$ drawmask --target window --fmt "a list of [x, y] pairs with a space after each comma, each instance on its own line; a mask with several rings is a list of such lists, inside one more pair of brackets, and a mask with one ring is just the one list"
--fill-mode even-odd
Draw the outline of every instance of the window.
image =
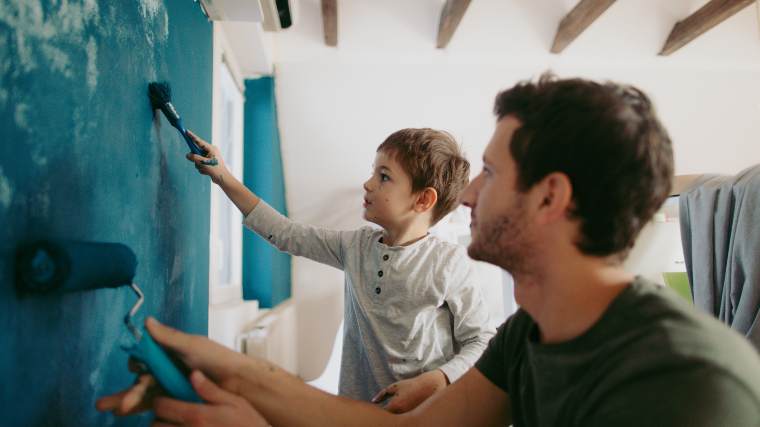
[[[242, 217], [239, 211], [218, 186], [212, 185], [211, 200], [209, 272], [210, 304], [241, 300], [242, 290], [242, 229], [241, 225]], [[218, 148], [231, 173], [242, 181], [243, 150], [243, 116], [244, 98], [238, 86], [228, 63], [222, 53], [221, 60], [214, 66], [214, 97], [213, 142]]]

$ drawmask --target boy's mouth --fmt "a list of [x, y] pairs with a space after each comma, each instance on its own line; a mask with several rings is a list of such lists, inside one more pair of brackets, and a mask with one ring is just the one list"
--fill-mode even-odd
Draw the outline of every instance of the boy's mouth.
[[364, 199], [363, 206], [365, 208], [369, 206], [370, 204], [371, 206], [371, 202], [365, 197]]

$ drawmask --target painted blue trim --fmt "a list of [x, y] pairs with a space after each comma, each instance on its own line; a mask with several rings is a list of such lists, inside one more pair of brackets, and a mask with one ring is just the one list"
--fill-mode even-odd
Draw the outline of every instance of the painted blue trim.
[[[246, 81], [245, 91], [246, 97], [244, 131], [244, 184], [282, 214], [287, 215], [284, 180], [277, 117], [273, 77], [265, 77]], [[291, 296], [291, 256], [280, 252], [258, 236], [248, 230], [243, 232], [243, 297], [248, 300], [258, 300], [261, 307], [271, 308]]]

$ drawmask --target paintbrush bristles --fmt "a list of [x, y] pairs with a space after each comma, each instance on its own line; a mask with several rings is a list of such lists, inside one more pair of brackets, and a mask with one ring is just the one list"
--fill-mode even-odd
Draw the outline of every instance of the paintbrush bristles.
[[156, 109], [162, 108], [163, 104], [171, 101], [171, 89], [168, 82], [150, 82], [148, 88], [148, 94], [153, 108]]
[[181, 128], [180, 117], [178, 113], [171, 102], [171, 90], [168, 82], [150, 82], [148, 88], [148, 94], [150, 99], [151, 105], [153, 109], [160, 109], [164, 114], [169, 122], [175, 127], [183, 131]]

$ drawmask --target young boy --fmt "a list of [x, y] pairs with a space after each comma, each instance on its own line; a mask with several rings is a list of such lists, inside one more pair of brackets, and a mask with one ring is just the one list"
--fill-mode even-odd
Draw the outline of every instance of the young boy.
[[464, 248], [440, 240], [429, 234], [429, 229], [457, 206], [459, 196], [469, 180], [469, 164], [450, 135], [433, 129], [405, 129], [393, 133], [378, 147], [372, 176], [364, 184], [364, 218], [382, 229], [367, 226], [353, 231], [332, 231], [296, 223], [281, 215], [260, 199], [228, 172], [217, 148], [190, 134], [211, 158], [187, 154], [200, 173], [211, 177], [243, 213], [245, 225], [281, 250], [297, 256], [303, 256], [345, 271], [344, 341], [338, 394], [356, 399], [379, 401], [391, 396], [386, 408], [395, 412], [404, 412], [414, 408], [437, 390], [456, 380], [475, 363], [493, 334], [480, 292], [475, 284], [473, 267]]

